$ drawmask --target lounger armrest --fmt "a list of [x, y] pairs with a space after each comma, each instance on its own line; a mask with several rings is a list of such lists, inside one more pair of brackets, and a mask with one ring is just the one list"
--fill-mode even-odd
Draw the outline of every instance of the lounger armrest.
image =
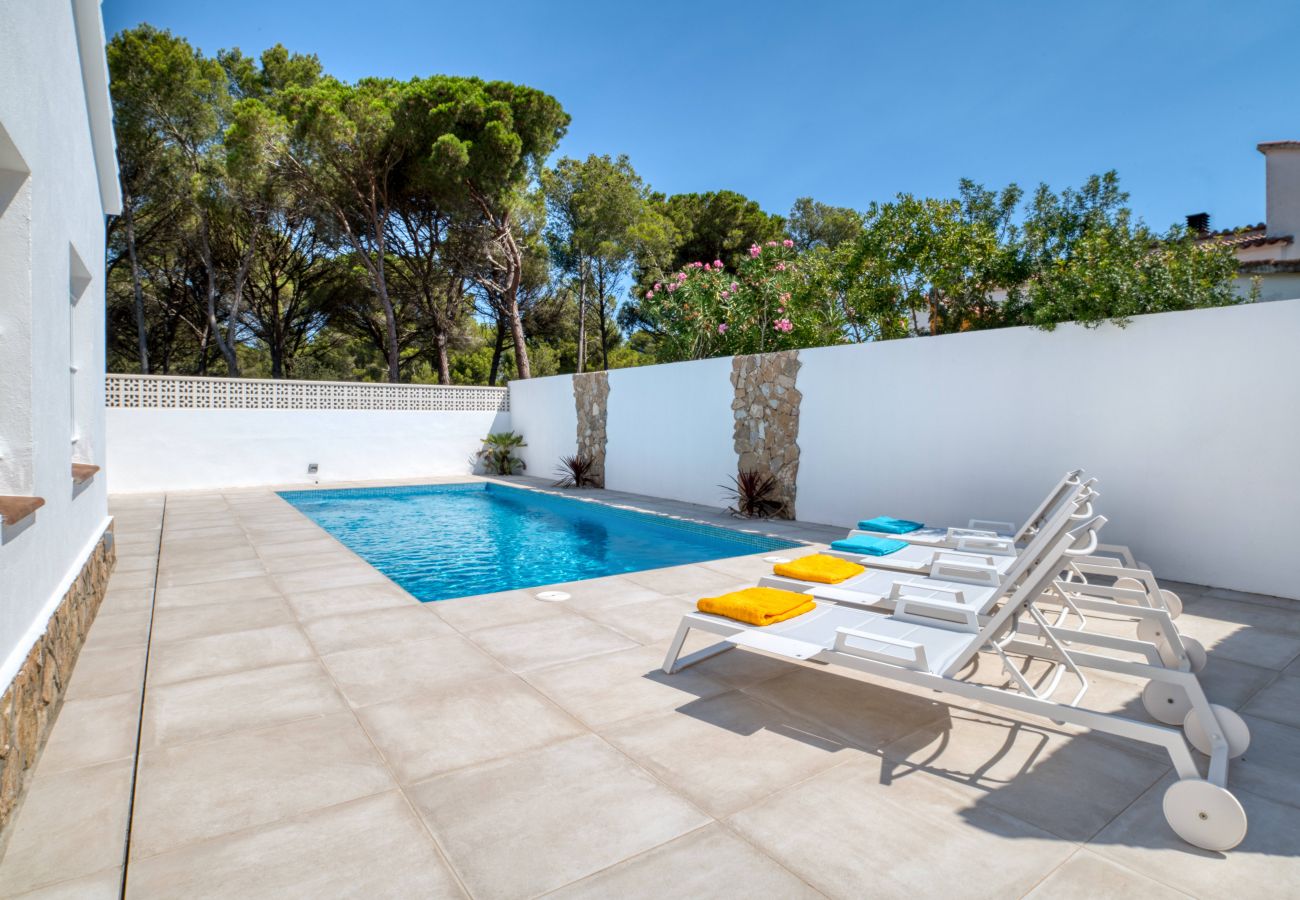
[[954, 527], [948, 527], [946, 534], [947, 539], [954, 542], [963, 537], [969, 536], [988, 537], [999, 537], [998, 532], [992, 530]]
[[[952, 602], [961, 604], [965, 604], [965, 592], [961, 589], [938, 585], [927, 585], [923, 585], [924, 589], [952, 595]], [[894, 581], [888, 596], [889, 601], [897, 601], [904, 596], [906, 591], [916, 587], [913, 582], [903, 581]]]
[[931, 559], [941, 559], [986, 567], [994, 567], [994, 561], [992, 556], [961, 550], [938, 550]]
[[951, 623], [955, 615], [958, 624], [966, 630], [973, 632], [978, 631], [979, 627], [978, 611], [966, 604], [935, 598], [903, 595], [898, 598], [892, 617], [896, 619], [930, 625], [935, 619]]
[[1141, 582], [1150, 589], [1159, 588], [1151, 571], [1146, 569], [1131, 568], [1115, 564], [1116, 560], [1089, 556], [1070, 560], [1070, 565], [1078, 572], [1083, 575], [1103, 575], [1116, 578], [1131, 577]]
[[[894, 665], [900, 665], [907, 668], [926, 669], [928, 665], [924, 646], [918, 643], [884, 636], [849, 628], [842, 627], [837, 629], [835, 638], [834, 649], [838, 652], [870, 659]], [[910, 652], [911, 659], [901, 658], [897, 655], [858, 646], [849, 646], [847, 642], [848, 638], [857, 638], [897, 647], [902, 650]]]
[[997, 534], [1011, 534], [1015, 532], [1016, 528], [1015, 524], [1010, 522], [994, 520], [971, 519], [968, 523], [968, 528], [991, 531]]
[[1136, 569], [1141, 568], [1136, 561], [1129, 547], [1123, 545], [1099, 544], [1097, 548], [1098, 553], [1101, 559], [1110, 558], [1117, 558], [1122, 562], [1123, 566], [1132, 569]]
[[985, 553], [1001, 556], [1014, 556], [1016, 552], [1014, 542], [1008, 538], [994, 536], [972, 535], [967, 535], [956, 538], [955, 549], [960, 552]]
[[932, 561], [928, 577], [937, 579], [955, 581], [984, 586], [995, 587], [999, 585], [999, 576], [995, 566], [976, 557], [936, 554]]

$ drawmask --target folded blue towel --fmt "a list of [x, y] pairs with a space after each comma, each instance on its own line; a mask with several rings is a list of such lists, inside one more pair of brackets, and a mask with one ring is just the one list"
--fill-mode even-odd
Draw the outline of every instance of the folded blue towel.
[[923, 523], [886, 516], [879, 516], [861, 521], [857, 525], [860, 530], [894, 534], [905, 534], [919, 530], [924, 527]]
[[854, 536], [832, 542], [831, 549], [842, 552], [874, 556], [884, 556], [895, 552], [909, 546], [906, 542], [892, 539], [871, 537], [866, 535], [854, 535]]

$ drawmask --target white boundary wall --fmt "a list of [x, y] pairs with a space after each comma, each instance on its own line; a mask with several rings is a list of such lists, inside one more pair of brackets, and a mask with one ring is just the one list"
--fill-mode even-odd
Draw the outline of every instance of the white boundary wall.
[[[262, 382], [251, 380], [176, 378], [109, 375], [107, 486], [114, 493], [192, 490], [276, 484], [304, 484], [470, 474], [483, 438], [491, 432], [510, 429], [509, 397], [503, 389], [313, 382]], [[308, 474], [308, 464], [317, 463], [318, 474]]]
[[[1100, 479], [1098, 509], [1109, 517], [1105, 540], [1127, 544], [1167, 578], [1300, 599], [1300, 556], [1291, 545], [1300, 503], [1300, 299], [1139, 317], [1126, 328], [1062, 326], [1052, 333], [1022, 328], [800, 351], [799, 389], [802, 393], [797, 514], [801, 520], [847, 527], [863, 516], [888, 514], [953, 525], [974, 516], [1015, 520], [1025, 515], [1065, 470], [1081, 466]], [[735, 471], [729, 358], [610, 372], [606, 487], [721, 506], [718, 485]], [[576, 429], [570, 376], [511, 384], [513, 422], [528, 441], [529, 473], [548, 475], [560, 453], [573, 453]]]

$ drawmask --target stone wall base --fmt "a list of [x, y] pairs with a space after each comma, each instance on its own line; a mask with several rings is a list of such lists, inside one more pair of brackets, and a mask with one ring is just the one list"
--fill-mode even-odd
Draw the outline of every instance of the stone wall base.
[[68, 681], [86, 636], [102, 601], [115, 560], [113, 532], [110, 524], [48, 622], [46, 631], [31, 649], [24, 664], [0, 699], [0, 847], [7, 836], [7, 827], [12, 819], [63, 701]]

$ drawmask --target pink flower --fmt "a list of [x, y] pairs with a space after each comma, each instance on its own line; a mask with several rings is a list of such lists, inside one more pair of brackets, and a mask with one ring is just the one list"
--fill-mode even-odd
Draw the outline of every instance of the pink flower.
[[705, 263], [697, 261], [691, 264], [693, 268], [699, 268], [704, 267]]
[[673, 293], [679, 287], [678, 283], [670, 283], [667, 287], [668, 293]]
[[787, 265], [783, 262], [778, 262], [774, 268], [778, 271], [785, 271]]
[[645, 299], [652, 299], [654, 296], [654, 292], [655, 291], [651, 290], [646, 292]]
[[717, 269], [723, 269], [723, 264], [721, 260], [715, 260], [712, 265]]
[[785, 312], [785, 308], [784, 306], [780, 306], [777, 310], [778, 314], [784, 314]]
[[733, 281], [729, 286], [730, 290], [734, 293], [738, 290], [738, 283]]
[[749, 253], [752, 258], [756, 258], [762, 253], [762, 248], [756, 244], [753, 244], [749, 249]]
[[720, 295], [721, 299], [727, 299], [729, 296], [727, 289], [723, 289]]
[[794, 244], [793, 240], [789, 239], [785, 239], [782, 243], [784, 247], [789, 248], [793, 248]]
[[653, 286], [653, 290], [657, 291], [661, 289], [661, 284], [657, 281]]
[[678, 272], [677, 275], [677, 279], [678, 283], [683, 282], [687, 279], [687, 274], [684, 272]]
[[788, 292], [780, 294], [780, 300], [784, 303], [789, 301], [792, 295]]
[[772, 240], [767, 242], [766, 246], [771, 247], [776, 247], [778, 243], [774, 240]]
[[783, 333], [788, 333], [793, 330], [793, 325], [790, 320], [783, 318], [777, 321], [774, 325], [774, 329]]
[[722, 335], [726, 333], [728, 329], [728, 326], [725, 322], [718, 325], [718, 334]]

